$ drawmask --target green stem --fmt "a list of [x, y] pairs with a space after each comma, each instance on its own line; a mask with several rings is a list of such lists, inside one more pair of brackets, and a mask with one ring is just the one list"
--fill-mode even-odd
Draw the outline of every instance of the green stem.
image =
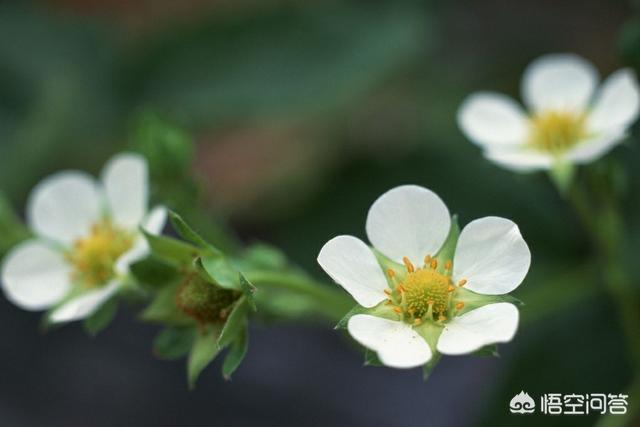
[[342, 291], [337, 287], [324, 284], [310, 279], [300, 274], [288, 272], [266, 271], [250, 271], [245, 274], [248, 280], [258, 288], [258, 296], [261, 290], [268, 292], [264, 298], [274, 298], [269, 292], [278, 291], [283, 292], [287, 295], [293, 295], [298, 297], [302, 297], [307, 299], [309, 309], [335, 323], [337, 323], [354, 305], [353, 301]]
[[588, 232], [593, 243], [598, 251], [599, 259], [603, 268], [603, 277], [607, 290], [618, 307], [620, 319], [626, 338], [633, 370], [636, 375], [640, 375], [640, 320], [640, 303], [633, 288], [633, 282], [627, 268], [624, 257], [625, 244], [624, 239], [624, 223], [616, 202], [610, 197], [602, 198], [595, 203], [589, 200], [589, 195], [585, 188], [576, 180], [567, 196], [579, 218]]

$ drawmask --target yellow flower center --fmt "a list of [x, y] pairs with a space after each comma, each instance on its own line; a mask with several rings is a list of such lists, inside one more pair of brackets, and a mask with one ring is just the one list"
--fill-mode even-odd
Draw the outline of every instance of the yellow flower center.
[[530, 121], [529, 145], [538, 150], [554, 154], [559, 154], [566, 151], [588, 135], [585, 126], [584, 115], [576, 114], [569, 112], [553, 111], [549, 111], [533, 116]]
[[[426, 255], [423, 267], [416, 268], [406, 256], [403, 260], [406, 271], [404, 278], [400, 279], [395, 270], [389, 269], [387, 273], [395, 286], [393, 290], [385, 290], [388, 297], [387, 305], [392, 305], [395, 312], [401, 315], [406, 322], [417, 325], [426, 320], [441, 322], [446, 320], [454, 315], [454, 310], [461, 310], [464, 306], [464, 302], [453, 303], [452, 296], [456, 288], [453, 283], [451, 276], [452, 262], [448, 260], [444, 265], [442, 270], [438, 270], [438, 261]], [[457, 285], [461, 287], [467, 283], [463, 278]]]
[[75, 241], [72, 249], [67, 253], [66, 258], [73, 268], [71, 276], [73, 282], [85, 288], [92, 288], [106, 284], [115, 274], [115, 264], [119, 257], [132, 247], [134, 239], [132, 234], [120, 229], [109, 220], [104, 220], [92, 226], [90, 233], [87, 237]]

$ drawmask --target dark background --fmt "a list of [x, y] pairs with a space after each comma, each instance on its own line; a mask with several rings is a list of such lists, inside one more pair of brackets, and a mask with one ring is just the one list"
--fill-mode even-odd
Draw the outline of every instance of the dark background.
[[[252, 325], [248, 357], [229, 383], [219, 376], [219, 361], [205, 371], [195, 391], [187, 391], [183, 362], [162, 362], [151, 354], [151, 341], [158, 328], [135, 321], [139, 306], [121, 307], [115, 322], [95, 338], [87, 337], [78, 324], [41, 334], [39, 317], [0, 299], [0, 426], [172, 425], [365, 426], [429, 426], [594, 425], [595, 417], [538, 418], [510, 416], [507, 403], [515, 393], [621, 393], [631, 381], [615, 308], [601, 289], [589, 245], [579, 224], [542, 174], [514, 175], [489, 164], [455, 127], [456, 108], [468, 93], [484, 88], [518, 96], [519, 78], [526, 64], [542, 53], [574, 51], [595, 62], [604, 77], [621, 66], [640, 64], [640, 31], [633, 4], [621, 1], [456, 1], [444, 2], [162, 1], [52, 0], [45, 2], [0, 3], [0, 188], [20, 214], [30, 188], [47, 174], [66, 167], [96, 172], [110, 155], [128, 146], [132, 128], [140, 112], [153, 111], [184, 127], [194, 137], [198, 151], [192, 169], [206, 190], [206, 206], [223, 216], [245, 241], [263, 240], [278, 246], [319, 279], [326, 279], [314, 261], [321, 245], [336, 233], [363, 236], [366, 211], [373, 200], [386, 189], [405, 183], [424, 185], [437, 192], [464, 224], [479, 216], [498, 215], [516, 220], [533, 252], [533, 270], [515, 295], [525, 301], [520, 330], [513, 343], [501, 346], [501, 358], [445, 357], [426, 384], [419, 372], [363, 367], [362, 353], [330, 325]], [[638, 247], [638, 146], [635, 138], [610, 156], [629, 169], [625, 206], [635, 253]], [[0, 235], [0, 250], [6, 251], [10, 243]], [[174, 197], [159, 191], [156, 198]]]

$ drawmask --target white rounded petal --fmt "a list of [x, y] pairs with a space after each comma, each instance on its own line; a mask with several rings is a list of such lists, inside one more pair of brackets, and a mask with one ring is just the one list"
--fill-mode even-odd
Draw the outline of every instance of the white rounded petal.
[[125, 153], [114, 156], [106, 165], [103, 171], [102, 177], [112, 217], [116, 223], [125, 228], [134, 228], [140, 225], [147, 211], [148, 195], [148, 171], [146, 159], [138, 154]]
[[92, 290], [85, 292], [79, 296], [71, 299], [53, 311], [48, 319], [55, 323], [69, 322], [86, 318], [96, 311], [112, 296], [116, 293], [119, 286], [119, 282], [111, 282], [103, 288]]
[[2, 267], [2, 287], [7, 298], [16, 305], [26, 310], [40, 310], [45, 309], [55, 304], [63, 298], [70, 288], [70, 267], [65, 261], [62, 254], [52, 249], [42, 242], [35, 240], [30, 240], [22, 243], [11, 250], [4, 260]]
[[480, 307], [453, 319], [445, 325], [444, 330], [437, 343], [437, 350], [443, 354], [452, 355], [458, 355], [470, 353], [490, 344], [506, 342], [510, 341], [514, 336], [518, 326], [519, 312], [514, 305], [507, 303], [497, 303]]
[[581, 57], [574, 54], [551, 54], [542, 56], [530, 64], [525, 71], [522, 83], [522, 95], [526, 105], [532, 110], [538, 112], [546, 110], [558, 110], [580, 112], [585, 110], [598, 82], [598, 72], [592, 64]]
[[591, 138], [577, 145], [564, 155], [564, 159], [572, 163], [581, 164], [593, 162], [603, 156], [623, 140], [627, 136], [625, 128], [617, 128], [619, 129], [614, 129], [607, 133], [601, 134], [596, 137]]
[[55, 174], [43, 180], [32, 190], [27, 205], [27, 220], [32, 230], [38, 235], [67, 244], [88, 234], [92, 226], [100, 217], [102, 205], [102, 197], [94, 179], [85, 173], [73, 171], [68, 171]]
[[116, 262], [114, 269], [119, 274], [124, 275], [129, 273], [129, 267], [130, 265], [147, 257], [150, 253], [150, 249], [148, 244], [145, 238], [139, 236], [135, 242], [131, 249], [120, 256]]
[[503, 95], [491, 93], [476, 93], [466, 98], [458, 111], [457, 118], [458, 124], [464, 133], [472, 142], [484, 146], [494, 145], [505, 146], [510, 146], [522, 144], [526, 137], [527, 131], [527, 119], [521, 107], [511, 98]]
[[142, 222], [143, 229], [149, 233], [156, 235], [161, 234], [162, 230], [164, 229], [167, 217], [168, 212], [166, 207], [162, 206], [155, 206]]
[[372, 251], [365, 243], [355, 237], [342, 235], [333, 238], [323, 246], [318, 256], [318, 263], [332, 279], [343, 287], [361, 306], [369, 308], [374, 306], [386, 299], [384, 291], [388, 286], [385, 276]]
[[588, 118], [587, 125], [590, 131], [595, 132], [608, 131], [620, 127], [629, 127], [637, 119], [640, 108], [640, 91], [635, 73], [630, 69], [623, 69], [617, 71], [607, 78], [595, 98], [591, 112]]
[[421, 366], [428, 362], [432, 356], [431, 349], [424, 339], [405, 323], [381, 318], [364, 314], [359, 314], [351, 317], [348, 322], [348, 330], [352, 337], [362, 345], [376, 352], [381, 362], [387, 366], [397, 368], [411, 368]]
[[477, 293], [492, 295], [506, 294], [518, 287], [525, 277], [530, 267], [531, 257], [529, 249], [516, 224], [507, 219], [496, 217], [485, 217], [473, 221], [464, 228], [459, 237], [454, 257], [453, 276], [455, 283], [465, 278], [467, 281], [466, 288]]
[[551, 155], [530, 150], [491, 150], [484, 153], [487, 159], [509, 170], [517, 172], [531, 172], [539, 170], [549, 170], [553, 165], [555, 160]]
[[422, 265], [425, 255], [433, 255], [440, 249], [448, 234], [451, 224], [450, 214], [444, 202], [433, 192], [425, 188], [413, 185], [406, 185], [394, 188], [381, 195], [373, 204], [368, 213], [366, 224], [366, 231], [369, 239], [375, 248], [394, 261], [399, 262], [406, 256], [416, 265]]

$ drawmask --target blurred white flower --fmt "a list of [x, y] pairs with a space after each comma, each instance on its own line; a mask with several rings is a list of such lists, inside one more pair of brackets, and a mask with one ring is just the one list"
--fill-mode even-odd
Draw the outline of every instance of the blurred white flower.
[[[530, 265], [530, 252], [516, 225], [505, 218], [487, 217], [470, 222], [459, 235], [455, 252], [445, 254], [447, 261], [439, 257], [452, 223], [448, 209], [436, 194], [420, 186], [401, 186], [388, 191], [376, 200], [370, 208], [366, 223], [366, 231], [373, 249], [357, 238], [350, 236], [338, 236], [326, 243], [317, 258], [322, 268], [364, 308], [361, 313], [349, 317], [348, 326], [349, 333], [364, 346], [377, 352], [379, 358], [385, 365], [398, 368], [408, 368], [423, 365], [432, 358], [434, 351], [451, 355], [470, 353], [490, 344], [510, 341], [515, 334], [519, 317], [517, 308], [510, 303], [502, 302], [482, 304], [478, 307], [465, 307], [465, 296], [500, 295], [513, 291], [524, 280]], [[375, 251], [391, 261], [383, 266]]]
[[591, 63], [574, 54], [553, 54], [540, 57], [528, 66], [523, 76], [521, 88], [523, 100], [529, 111], [525, 112], [515, 100], [497, 93], [481, 92], [472, 94], [463, 102], [458, 112], [458, 124], [467, 137], [482, 148], [486, 157], [498, 164], [511, 170], [524, 171], [551, 169], [560, 164], [582, 164], [592, 162], [605, 154], [626, 137], [629, 128], [637, 118], [640, 106], [640, 94], [636, 77], [631, 69], [622, 69], [612, 73], [598, 89], [598, 72]]
[[31, 192], [27, 207], [27, 223], [36, 237], [15, 246], [6, 257], [2, 266], [2, 287], [7, 298], [20, 307], [27, 310], [53, 309], [49, 317], [52, 322], [66, 322], [81, 319], [90, 315], [116, 293], [126, 278], [130, 264], [146, 256], [150, 250], [139, 229], [140, 225], [152, 233], [160, 233], [167, 217], [164, 207], [156, 207], [148, 214], [148, 176], [146, 159], [136, 154], [120, 154], [111, 159], [104, 168], [100, 182], [80, 171], [66, 171], [55, 174], [43, 180]]

